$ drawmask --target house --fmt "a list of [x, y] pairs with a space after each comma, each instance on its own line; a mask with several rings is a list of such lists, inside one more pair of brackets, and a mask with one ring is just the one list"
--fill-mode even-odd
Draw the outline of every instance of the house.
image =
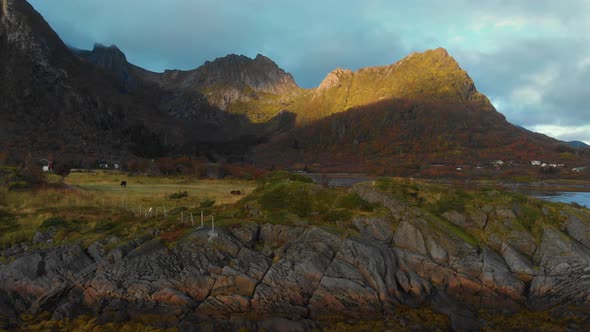
[[54, 167], [54, 162], [50, 160], [46, 159], [41, 159], [39, 162], [41, 163], [43, 172], [49, 172], [53, 171]]
[[540, 166], [542, 162], [539, 160], [532, 160], [531, 163], [532, 166]]

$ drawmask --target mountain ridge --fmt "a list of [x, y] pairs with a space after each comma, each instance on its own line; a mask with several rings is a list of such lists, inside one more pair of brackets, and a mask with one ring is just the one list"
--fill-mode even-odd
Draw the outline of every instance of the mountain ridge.
[[[96, 45], [92, 50], [69, 50], [42, 17], [24, 0], [7, 0], [7, 10], [0, 23], [3, 63], [10, 64], [1, 68], [3, 104], [0, 108], [3, 141], [0, 149], [43, 153], [70, 150], [73, 155], [95, 156], [109, 154], [155, 158], [168, 154], [209, 155], [230, 149], [237, 157], [219, 156], [213, 159], [235, 160], [269, 166], [277, 164], [317, 163], [321, 160], [337, 161], [343, 165], [360, 156], [374, 164], [391, 164], [397, 156], [405, 163], [427, 164], [442, 157], [452, 163], [481, 162], [482, 158], [526, 160], [557, 159], [556, 147], [559, 141], [519, 129], [509, 123], [477, 89], [472, 78], [444, 48], [413, 53], [390, 65], [363, 68], [356, 71], [337, 69], [329, 73], [317, 88], [305, 89], [298, 87], [293, 77], [270, 59], [260, 54], [253, 59], [242, 55], [226, 55], [189, 71], [171, 70], [160, 73], [151, 72], [128, 62], [124, 53], [115, 46]], [[581, 161], [581, 153], [569, 159], [576, 163]], [[371, 165], [359, 167], [359, 171], [376, 169]], [[276, 160], [278, 154], [286, 154], [286, 159]]]

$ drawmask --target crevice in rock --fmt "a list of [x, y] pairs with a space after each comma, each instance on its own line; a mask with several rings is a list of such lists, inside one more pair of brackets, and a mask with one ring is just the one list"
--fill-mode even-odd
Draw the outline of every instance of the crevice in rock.
[[327, 264], [327, 266], [318, 282], [317, 286], [315, 288], [311, 293], [310, 291], [310, 296], [306, 301], [305, 305], [306, 311], [306, 315], [303, 317], [306, 319], [310, 319], [310, 315], [309, 302], [314, 296], [316, 292], [320, 286], [326, 274], [330, 267], [333, 263], [345, 240], [341, 240], [339, 244], [337, 249], [334, 252], [330, 260], [329, 264]]
[[258, 288], [263, 281], [268, 272], [271, 270], [274, 265], [274, 264], [271, 263], [267, 269], [263, 274], [260, 279], [256, 284], [253, 291], [251, 296], [249, 298], [250, 306], [250, 310], [252, 310], [251, 301], [253, 297], [254, 297], [256, 293]]

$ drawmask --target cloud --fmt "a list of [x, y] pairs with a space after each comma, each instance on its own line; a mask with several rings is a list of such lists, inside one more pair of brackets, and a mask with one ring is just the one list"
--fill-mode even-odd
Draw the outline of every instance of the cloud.
[[167, 68], [192, 69], [206, 61], [231, 53], [243, 54], [252, 57], [259, 53], [267, 55], [292, 74], [301, 86], [316, 87], [328, 73], [336, 67], [355, 68], [393, 63], [411, 52], [445, 46], [474, 80], [478, 89], [489, 97], [510, 122], [527, 127], [546, 130], [546, 134], [564, 137], [567, 130], [586, 137], [583, 130], [590, 121], [589, 111], [590, 95], [586, 87], [590, 79], [590, 37], [583, 32], [590, 30], [587, 14], [590, 10], [590, 0], [568, 0], [567, 5], [553, 0], [493, 0], [476, 2], [468, 0], [417, 0], [403, 4], [388, 0], [357, 1], [353, 0], [294, 1], [278, 0], [178, 0], [156, 1], [134, 0], [65, 0], [55, 1], [31, 0], [32, 4], [40, 11], [67, 43], [80, 48], [90, 48], [94, 42], [118, 45], [127, 55], [130, 61], [157, 72]]
[[578, 140], [586, 142], [588, 144], [590, 144], [590, 125], [574, 125], [570, 126], [550, 125], [536, 125], [530, 127], [531, 130], [538, 132], [545, 133], [549, 132], [553, 133], [554, 137], [566, 141], [571, 141]]

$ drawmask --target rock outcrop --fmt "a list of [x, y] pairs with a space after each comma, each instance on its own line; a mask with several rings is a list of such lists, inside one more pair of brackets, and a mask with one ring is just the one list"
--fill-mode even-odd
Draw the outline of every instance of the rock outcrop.
[[[337, 317], [348, 320], [377, 320], [394, 317], [399, 307], [429, 307], [448, 316], [452, 329], [475, 330], [491, 324], [478, 315], [483, 312], [495, 314], [514, 314], [527, 309], [558, 313], [566, 307], [572, 312], [583, 311], [590, 303], [590, 249], [560, 229], [546, 228], [534, 254], [524, 252], [507, 242], [498, 247], [482, 243], [471, 243], [451, 229], [434, 225], [427, 213], [408, 206], [365, 184], [353, 189], [365, 199], [382, 203], [390, 213], [381, 217], [361, 218], [354, 220], [360, 235], [340, 237], [318, 227], [244, 223], [218, 230], [218, 235], [212, 238], [205, 229], [191, 231], [171, 249], [150, 235], [124, 242], [107, 251], [118, 239], [105, 239], [90, 245], [87, 251], [78, 245], [59, 246], [43, 250], [20, 246], [1, 251], [0, 278], [0, 326], [18, 326], [21, 313], [53, 312], [54, 319], [73, 318], [82, 314], [97, 315], [103, 322], [133, 320], [148, 315], [160, 315], [163, 325], [200, 324], [207, 322], [234, 322], [227, 326], [257, 328], [268, 326], [309, 330], [322, 325], [326, 318]], [[590, 221], [579, 215], [575, 221], [568, 219], [566, 225], [579, 224], [587, 227]], [[508, 212], [499, 212], [498, 217], [511, 219]], [[587, 315], [581, 326], [590, 326]]]

